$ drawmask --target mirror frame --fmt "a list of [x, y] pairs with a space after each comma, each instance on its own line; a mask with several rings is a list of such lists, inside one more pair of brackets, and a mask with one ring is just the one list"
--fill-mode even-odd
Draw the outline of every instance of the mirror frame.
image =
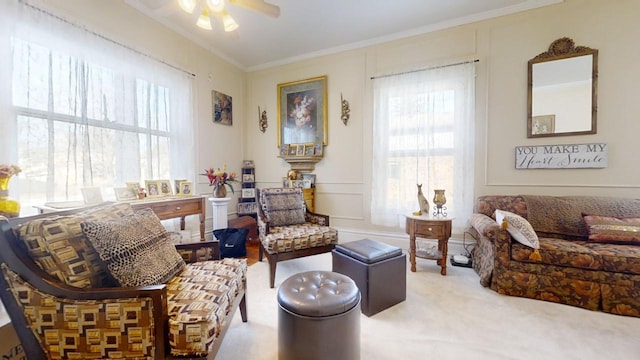
[[[549, 137], [575, 135], [592, 134], [597, 134], [597, 90], [598, 68], [598, 50], [583, 46], [575, 46], [573, 40], [567, 37], [563, 37], [552, 42], [547, 51], [540, 54], [528, 61], [528, 103], [527, 126], [527, 138]], [[532, 121], [533, 111], [532, 107], [533, 83], [533, 65], [538, 63], [547, 62], [586, 55], [592, 55], [592, 93], [591, 130], [570, 132], [539, 134], [532, 134]]]

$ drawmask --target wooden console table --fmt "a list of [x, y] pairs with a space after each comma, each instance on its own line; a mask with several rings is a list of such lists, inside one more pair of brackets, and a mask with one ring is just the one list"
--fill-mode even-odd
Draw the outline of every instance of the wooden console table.
[[[410, 237], [410, 255], [411, 271], [416, 272], [416, 256], [437, 261], [437, 264], [441, 266], [441, 275], [446, 275], [446, 268], [448, 245], [448, 241], [451, 235], [452, 222], [452, 218], [437, 217], [406, 215], [406, 231]], [[424, 252], [417, 253], [416, 248], [416, 237], [438, 239], [438, 244], [437, 249], [434, 253]]]
[[200, 240], [205, 241], [205, 228], [206, 198], [203, 196], [189, 196], [187, 197], [176, 197], [140, 200], [130, 202], [133, 210], [136, 211], [145, 208], [151, 208], [158, 217], [163, 220], [180, 217], [180, 226], [181, 230], [185, 230], [185, 217], [189, 215], [199, 215], [200, 225]]
[[[205, 235], [206, 197], [202, 196], [176, 196], [170, 197], [147, 198], [143, 200], [136, 200], [128, 201], [134, 211], [150, 207], [161, 220], [176, 218], [181, 217], [180, 226], [181, 230], [185, 230], [185, 217], [189, 215], [199, 215], [200, 225], [200, 240], [205, 241]], [[65, 202], [49, 203], [42, 206], [35, 206], [38, 210], [40, 214], [71, 209], [80, 208], [88, 206], [82, 202], [71, 201]]]

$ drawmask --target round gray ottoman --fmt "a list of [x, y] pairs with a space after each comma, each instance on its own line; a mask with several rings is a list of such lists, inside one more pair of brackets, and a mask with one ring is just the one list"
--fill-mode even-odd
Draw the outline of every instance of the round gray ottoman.
[[327, 271], [311, 271], [294, 275], [285, 280], [279, 287], [277, 297], [279, 306], [278, 321], [278, 356], [280, 360], [296, 359], [360, 359], [360, 293], [354, 281], [345, 275]]

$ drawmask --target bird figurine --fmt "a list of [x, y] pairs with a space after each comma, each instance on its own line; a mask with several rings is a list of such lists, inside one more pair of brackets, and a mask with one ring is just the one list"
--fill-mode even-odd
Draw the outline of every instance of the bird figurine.
[[414, 215], [422, 215], [422, 213], [424, 213], [428, 214], [429, 210], [429, 205], [428, 201], [424, 195], [421, 188], [423, 184], [417, 184], [418, 190], [417, 199], [418, 197], [419, 207], [420, 207], [419, 211], [415, 212], [414, 211]]

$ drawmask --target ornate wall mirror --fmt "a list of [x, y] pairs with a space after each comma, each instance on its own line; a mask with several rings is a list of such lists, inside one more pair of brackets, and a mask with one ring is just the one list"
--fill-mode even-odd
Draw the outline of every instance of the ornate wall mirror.
[[528, 61], [528, 113], [527, 138], [589, 134], [595, 134], [597, 130], [596, 114], [597, 110], [597, 64], [598, 50], [582, 46], [575, 46], [572, 39], [565, 37], [554, 41], [549, 47], [548, 51], [540, 54]]

